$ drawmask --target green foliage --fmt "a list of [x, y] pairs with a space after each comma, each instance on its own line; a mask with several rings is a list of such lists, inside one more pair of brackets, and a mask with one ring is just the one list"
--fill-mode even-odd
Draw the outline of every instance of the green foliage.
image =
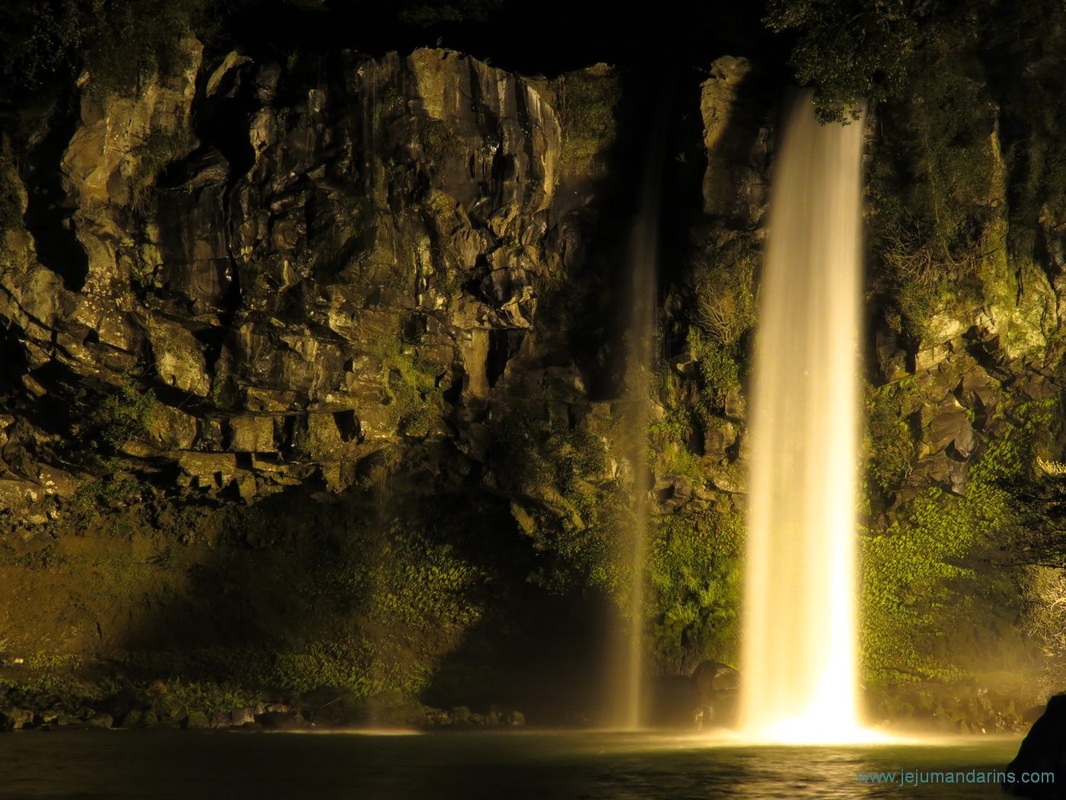
[[906, 98], [886, 104], [880, 112], [883, 133], [872, 152], [870, 177], [871, 233], [880, 267], [876, 281], [900, 303], [905, 329], [920, 336], [929, 317], [946, 306], [975, 302], [982, 292], [982, 278], [994, 280], [996, 271], [984, 267], [1002, 251], [1002, 234], [994, 224], [1001, 199], [999, 156], [992, 135], [996, 127], [996, 110], [985, 85], [983, 71], [971, 41], [960, 32], [943, 29], [920, 53]]
[[[103, 396], [98, 405], [87, 413], [84, 427], [74, 431], [66, 450], [66, 457], [80, 466], [99, 471], [101, 478], [115, 466], [114, 459], [128, 442], [145, 440], [149, 437], [152, 413], [157, 401], [151, 390], [144, 387], [131, 378]], [[128, 488], [116, 479], [113, 485], [107, 486], [103, 483], [91, 492], [122, 493]]]
[[720, 227], [703, 233], [698, 255], [693, 259], [693, 285], [696, 301], [694, 322], [708, 338], [726, 348], [734, 347], [744, 334], [755, 327], [756, 319], [756, 298], [755, 275], [761, 261], [761, 252], [752, 236]]
[[447, 121], [429, 118], [420, 120], [416, 133], [416, 137], [424, 162], [431, 170], [439, 172], [448, 162], [463, 158], [465, 153], [464, 144]]
[[903, 485], [913, 469], [917, 456], [913, 432], [907, 422], [910, 386], [898, 383], [868, 390], [866, 404], [866, 475], [871, 485], [885, 492], [897, 491]]
[[1066, 45], [1062, 33], [1066, 20], [1066, 6], [1056, 0], [1026, 0], [1009, 4], [991, 4], [981, 9], [982, 55], [989, 81], [1000, 107], [1000, 133], [1011, 178], [1008, 192], [1011, 251], [1017, 258], [1034, 259], [1040, 256], [1039, 227], [1052, 227], [1066, 217], [1066, 145], [1061, 132], [1066, 126], [1066, 87], [1062, 71], [1054, 67], [1066, 54]]
[[106, 396], [93, 418], [93, 422], [103, 442], [116, 450], [132, 440], [145, 439], [150, 433], [150, 414], [157, 401], [153, 393], [132, 380], [127, 380], [115, 391]]
[[542, 557], [538, 572], [530, 578], [535, 582], [559, 592], [588, 587], [621, 597], [627, 582], [617, 562], [616, 543], [620, 532], [632, 524], [629, 500], [620, 476], [610, 469], [608, 442], [618, 441], [617, 420], [595, 412], [572, 422], [567, 415], [517, 411], [500, 421], [489, 456], [495, 474], [510, 493], [523, 499], [516, 514], [526, 520], [524, 528]]
[[621, 87], [617, 76], [592, 67], [592, 69], [569, 73], [560, 79], [556, 100], [563, 136], [561, 164], [565, 172], [582, 172], [588, 170], [593, 159], [607, 150], [614, 139], [616, 131], [615, 109], [621, 97]]
[[474, 22], [483, 21], [502, 8], [503, 0], [408, 0], [400, 3], [397, 16], [401, 23], [423, 27], [429, 27], [443, 23]]
[[133, 179], [135, 197], [134, 206], [139, 205], [145, 189], [156, 179], [161, 171], [172, 161], [187, 154], [195, 144], [195, 140], [190, 130], [184, 127], [174, 132], [168, 132], [155, 128], [146, 139], [132, 150], [131, 155], [138, 160]]
[[688, 335], [689, 350], [696, 361], [700, 379], [700, 389], [702, 398], [714, 409], [722, 409], [729, 392], [739, 387], [741, 375], [736, 346], [729, 346], [701, 334], [698, 329], [691, 328]]
[[[349, 638], [343, 640], [311, 642], [301, 650], [280, 653], [260, 668], [260, 673], [254, 677], [257, 684], [293, 692], [306, 693], [322, 689], [343, 690], [361, 698], [375, 694], [375, 687], [371, 678], [372, 647], [368, 643]], [[415, 692], [421, 686], [413, 686]]]
[[0, 704], [26, 708], [44, 708], [65, 705], [74, 710], [83, 704], [81, 699], [92, 690], [77, 674], [82, 665], [81, 659], [76, 655], [37, 652], [25, 656], [25, 662], [17, 673], [9, 677], [0, 676]]
[[104, 0], [104, 9], [96, 21], [96, 38], [86, 53], [86, 66], [90, 73], [92, 85], [103, 91], [132, 87], [145, 77], [157, 73], [172, 73], [190, 67], [189, 55], [182, 46], [182, 40], [206, 21], [205, 15], [210, 6], [209, 0]]
[[385, 134], [386, 126], [390, 117], [405, 107], [403, 103], [404, 97], [396, 87], [389, 85], [381, 91], [374, 94], [373, 98], [374, 102], [371, 122], [374, 135], [379, 138]]
[[731, 661], [735, 655], [738, 627], [743, 522], [735, 513], [705, 509], [656, 518], [651, 534], [652, 546], [647, 575], [655, 592], [650, 606], [655, 622], [653, 630], [655, 658], [660, 669], [670, 673], [686, 673], [701, 661], [708, 659]]
[[423, 439], [435, 430], [443, 409], [443, 370], [423, 357], [414, 345], [404, 342], [400, 336], [393, 336], [383, 332], [369, 342], [368, 351], [381, 362], [383, 371], [383, 388], [389, 398], [390, 420], [402, 435]]
[[376, 619], [383, 624], [407, 628], [425, 626], [443, 636], [452, 631], [467, 627], [478, 619], [481, 610], [468, 602], [473, 588], [484, 582], [486, 575], [458, 556], [453, 546], [399, 525], [394, 525], [376, 558], [376, 565], [369, 571], [368, 582], [371, 590], [369, 608]]
[[763, 23], [774, 32], [795, 32], [796, 38], [789, 60], [801, 85], [814, 87], [816, 108], [822, 121], [854, 119], [865, 102], [875, 105], [898, 93], [904, 84], [912, 54], [921, 46], [920, 25], [932, 4], [907, 0], [840, 0], [831, 3], [817, 0], [771, 0]]
[[166, 705], [179, 707], [183, 711], [182, 715], [196, 711], [210, 714], [231, 712], [237, 709], [257, 706], [263, 700], [259, 693], [245, 690], [238, 685], [205, 681], [188, 681], [179, 679], [165, 682]]
[[[1051, 407], [1048, 402], [1029, 402], [1016, 405], [1012, 419], [1002, 421], [1002, 431], [970, 468], [969, 479], [961, 497], [932, 487], [906, 503], [886, 530], [866, 533], [862, 542], [863, 653], [865, 669], [873, 680], [956, 679], [965, 671], [968, 654], [953, 646], [955, 632], [972, 628], [973, 597], [990, 593], [990, 585], [1002, 577], [987, 563], [994, 551], [1022, 519], [1022, 508], [1006, 485], [1031, 468], [1034, 445], [1046, 431]], [[1010, 608], [997, 608], [996, 613], [1011, 614]]]
[[682, 476], [694, 482], [702, 481], [701, 467], [698, 456], [689, 448], [699, 421], [700, 405], [690, 391], [696, 387], [684, 382], [675, 374], [667, 373], [661, 377], [658, 396], [665, 413], [649, 425], [649, 443], [657, 474], [676, 475]]
[[103, 507], [117, 509], [127, 507], [141, 500], [145, 495], [147, 487], [140, 481], [127, 475], [102, 475], [78, 488], [73, 499], [73, 513], [88, 512], [97, 507]]
[[1038, 646], [1042, 658], [1041, 667], [1043, 682], [1042, 693], [1055, 694], [1066, 681], [1066, 569], [1044, 566], [1032, 566], [1025, 570], [1025, 580], [1023, 587], [1026, 598], [1026, 612], [1023, 624], [1024, 634]]
[[0, 150], [0, 251], [4, 248], [3, 235], [6, 231], [18, 229], [22, 224], [23, 208], [22, 193], [20, 189], [19, 180], [12, 157], [6, 143]]
[[55, 76], [72, 77], [85, 68], [89, 74], [91, 88], [102, 92], [133, 88], [142, 78], [159, 70], [173, 70], [188, 67], [188, 56], [181, 45], [182, 38], [195, 29], [202, 29], [208, 20], [209, 0], [57, 0], [50, 2], [15, 0], [3, 4], [0, 15], [0, 85], [23, 92], [37, 88]]

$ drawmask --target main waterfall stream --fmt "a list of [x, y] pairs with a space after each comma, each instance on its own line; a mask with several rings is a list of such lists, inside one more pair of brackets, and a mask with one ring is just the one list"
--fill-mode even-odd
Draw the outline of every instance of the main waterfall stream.
[[776, 161], [771, 197], [770, 230], [762, 283], [752, 396], [748, 539], [743, 614], [741, 726], [747, 735], [772, 741], [835, 742], [853, 740], [859, 732], [856, 701], [857, 669], [856, 503], [859, 423], [860, 229], [862, 124], [818, 124], [808, 96], [795, 101]]

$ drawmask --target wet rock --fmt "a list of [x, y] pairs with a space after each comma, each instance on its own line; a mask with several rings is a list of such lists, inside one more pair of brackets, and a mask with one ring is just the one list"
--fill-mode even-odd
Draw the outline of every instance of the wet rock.
[[0, 731], [7, 731], [20, 730], [33, 725], [35, 715], [32, 710], [16, 707], [7, 707], [0, 710]]
[[694, 682], [689, 676], [681, 675], [657, 676], [652, 686], [650, 717], [652, 724], [681, 729], [691, 729], [695, 723], [694, 714], [702, 705], [699, 692]]
[[88, 727], [101, 728], [112, 728], [114, 725], [114, 719], [110, 714], [103, 712], [97, 711], [83, 721]]
[[197, 710], [190, 712], [184, 721], [183, 727], [190, 730], [196, 729], [201, 730], [216, 727], [213, 722], [206, 712]]
[[235, 727], [238, 727], [255, 724], [255, 709], [251, 707], [247, 707], [239, 709], [230, 712], [228, 724]]
[[724, 663], [711, 660], [701, 662], [689, 677], [698, 697], [699, 705], [694, 711], [694, 722], [698, 728], [713, 726], [729, 725], [734, 721], [737, 710], [738, 685], [739, 675], [736, 669]]
[[261, 725], [264, 729], [273, 730], [294, 730], [306, 727], [307, 723], [299, 712], [292, 710], [268, 710], [255, 716], [255, 722]]
[[[1053, 800], [1066, 797], [1066, 693], [1051, 697], [1042, 716], [1035, 722], [1023, 741], [1015, 758], [1007, 767], [1008, 780], [1002, 784], [1003, 790], [1015, 796]], [[1052, 773], [1054, 780], [1037, 783], [1026, 783], [1022, 781], [1022, 773]]]
[[712, 64], [710, 77], [702, 86], [701, 106], [704, 128], [704, 144], [707, 154], [707, 167], [704, 175], [703, 190], [704, 213], [724, 217], [743, 227], [752, 227], [759, 222], [766, 207], [768, 184], [766, 173], [771, 138], [768, 125], [760, 119], [764, 110], [759, 102], [753, 99], [751, 85], [755, 66], [746, 59], [724, 55]]

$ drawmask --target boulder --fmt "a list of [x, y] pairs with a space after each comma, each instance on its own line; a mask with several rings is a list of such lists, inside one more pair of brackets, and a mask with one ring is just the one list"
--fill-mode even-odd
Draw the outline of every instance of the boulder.
[[34, 719], [34, 712], [30, 710], [16, 707], [8, 707], [0, 710], [0, 731], [6, 731], [19, 730], [31, 726]]
[[[1004, 791], [1017, 797], [1039, 798], [1043, 800], [1059, 800], [1066, 797], [1066, 693], [1052, 696], [1042, 716], [1035, 722], [1023, 741], [1016, 757], [1006, 768], [1006, 780], [1001, 784]], [[1054, 777], [1053, 781], [1033, 782], [1032, 773], [1051, 773]]]
[[691, 680], [696, 689], [699, 705], [694, 711], [694, 721], [697, 728], [712, 726], [726, 726], [735, 722], [739, 675], [736, 669], [724, 663], [712, 660], [708, 660], [699, 664], [691, 675]]

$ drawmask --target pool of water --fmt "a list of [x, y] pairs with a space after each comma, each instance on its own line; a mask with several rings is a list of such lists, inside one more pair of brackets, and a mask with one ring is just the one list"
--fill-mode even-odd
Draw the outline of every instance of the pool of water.
[[[0, 736], [0, 798], [131, 798], [161, 800], [199, 798], [349, 798], [353, 800], [399, 800], [435, 798], [622, 800], [674, 800], [724, 798], [1001, 798], [996, 775], [1017, 753], [1019, 738], [954, 738], [844, 747], [743, 746], [729, 740], [648, 734], [504, 732], [473, 732], [402, 735], [87, 730], [19, 733]], [[896, 773], [892, 779], [870, 783], [869, 774]], [[937, 773], [957, 781], [931, 784]]]

